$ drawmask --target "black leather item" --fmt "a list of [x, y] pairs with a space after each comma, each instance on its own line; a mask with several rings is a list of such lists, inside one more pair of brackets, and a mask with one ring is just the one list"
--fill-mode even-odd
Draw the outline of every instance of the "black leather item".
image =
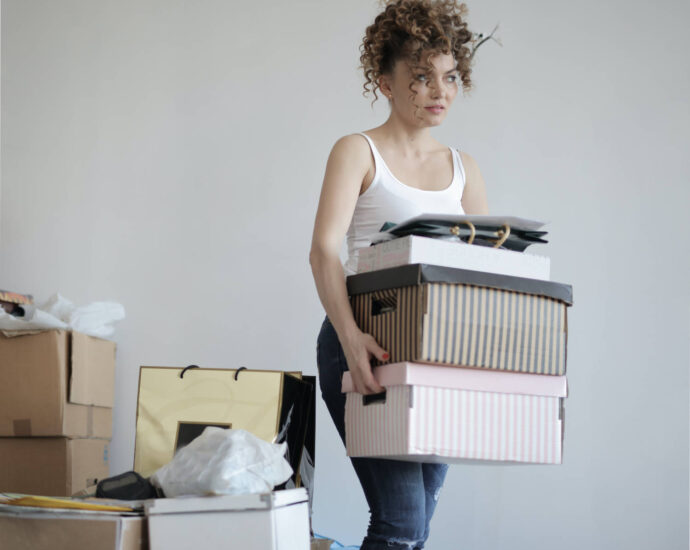
[[[443, 220], [433, 221], [427, 220], [425, 221], [416, 221], [409, 223], [402, 223], [392, 227], [385, 223], [381, 230], [389, 233], [397, 238], [413, 235], [434, 238], [457, 239], [468, 243], [473, 232], [469, 225]], [[499, 247], [502, 248], [522, 252], [530, 245], [536, 243], [548, 243], [542, 237], [546, 235], [546, 231], [527, 230], [511, 227], [509, 235]], [[493, 247], [502, 235], [503, 227], [499, 225], [474, 225], [474, 239], [472, 244]]]
[[129, 471], [100, 481], [97, 485], [96, 496], [100, 498], [107, 498], [121, 500], [141, 500], [160, 497], [161, 496], [156, 488], [150, 483], [148, 479], [133, 471]]

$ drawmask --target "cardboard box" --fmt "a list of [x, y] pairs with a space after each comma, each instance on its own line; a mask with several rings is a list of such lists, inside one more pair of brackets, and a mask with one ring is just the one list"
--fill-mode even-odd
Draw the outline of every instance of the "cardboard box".
[[413, 461], [450, 463], [477, 460], [556, 464], [562, 462], [563, 414], [562, 404], [567, 392], [565, 376], [532, 375], [403, 363], [377, 367], [374, 371], [375, 378], [387, 389], [384, 395], [368, 396], [354, 393], [349, 372], [343, 375], [343, 391], [347, 391], [345, 412], [346, 446], [348, 456], [364, 456]]
[[70, 496], [94, 484], [98, 480], [109, 477], [109, 444], [107, 440], [100, 439], [34, 438], [12, 438], [0, 438], [0, 492], [19, 493], [55, 496]]
[[87, 514], [53, 510], [44, 512], [21, 510], [13, 512], [16, 507], [0, 507], [0, 548], [4, 550], [73, 550], [77, 548], [87, 550], [148, 550], [148, 542], [145, 517], [131, 517], [107, 514]]
[[307, 550], [310, 546], [308, 499], [305, 489], [299, 488], [263, 494], [157, 499], [146, 503], [146, 512], [148, 519], [150, 550], [224, 550], [228, 548], [247, 550]]
[[355, 320], [363, 331], [372, 335], [382, 347], [389, 352], [391, 362], [423, 362], [531, 373], [561, 375], [565, 373], [567, 334], [566, 309], [572, 302], [572, 287], [558, 283], [421, 264], [416, 264], [355, 275], [346, 278]]
[[112, 431], [112, 415], [115, 361], [115, 343], [78, 333], [59, 330], [52, 330], [35, 333], [0, 333], [0, 378], [3, 382], [0, 386], [0, 436], [57, 436], [110, 438]]
[[292, 480], [298, 484], [301, 459], [310, 422], [314, 385], [300, 379], [300, 374], [281, 371], [196, 368], [186, 369], [174, 367], [140, 367], [136, 428], [134, 470], [146, 478], [172, 459], [176, 450], [200, 434], [207, 425], [246, 430], [271, 443], [286, 441], [288, 446], [287, 458], [294, 472]]
[[427, 264], [543, 280], [550, 280], [550, 258], [511, 250], [494, 248], [419, 236], [407, 236], [360, 249], [358, 255], [357, 272], [361, 273], [411, 264]]
[[310, 550], [330, 550], [332, 545], [335, 541], [331, 539], [323, 538], [319, 538], [311, 537], [311, 543]]

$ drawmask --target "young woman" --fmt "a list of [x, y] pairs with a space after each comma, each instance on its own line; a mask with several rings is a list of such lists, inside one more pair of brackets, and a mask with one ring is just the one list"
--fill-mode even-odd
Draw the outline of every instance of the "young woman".
[[[370, 359], [388, 360], [388, 353], [357, 327], [348, 300], [344, 275], [355, 272], [358, 250], [371, 244], [370, 237], [386, 222], [398, 222], [421, 213], [488, 214], [483, 178], [473, 158], [441, 144], [430, 135], [430, 127], [441, 125], [461, 86], [470, 89], [470, 51], [468, 45], [472, 37], [463, 18], [466, 7], [453, 0], [398, 0], [389, 3], [366, 31], [360, 58], [365, 77], [364, 91], [387, 97], [391, 114], [384, 124], [360, 134], [347, 135], [336, 142], [329, 156], [314, 228], [310, 260], [318, 293], [327, 314], [318, 338], [317, 357], [322, 396], [343, 441], [345, 396], [340, 391], [342, 373], [349, 369], [357, 392], [368, 394], [384, 391], [372, 375]], [[424, 464], [381, 459], [353, 458], [352, 462], [370, 508], [371, 520], [361, 550], [421, 549], [429, 533], [429, 525], [448, 466], [439, 464]], [[344, 270], [338, 252], [346, 235], [349, 255]]]

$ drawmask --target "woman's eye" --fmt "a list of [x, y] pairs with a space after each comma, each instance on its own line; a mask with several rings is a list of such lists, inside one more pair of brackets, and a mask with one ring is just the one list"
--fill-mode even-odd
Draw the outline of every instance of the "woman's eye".
[[451, 83], [457, 82], [458, 76], [456, 75], [448, 75], [447, 77], [447, 81]]
[[427, 76], [425, 74], [421, 73], [419, 74], [417, 74], [414, 76], [415, 80], [420, 81], [425, 81], [427, 80]]

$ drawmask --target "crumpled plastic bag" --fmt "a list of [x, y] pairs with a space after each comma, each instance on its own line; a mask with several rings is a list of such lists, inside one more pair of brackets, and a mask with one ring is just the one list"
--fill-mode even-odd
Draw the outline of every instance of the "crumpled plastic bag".
[[57, 329], [69, 330], [69, 326], [64, 322], [50, 314], [46, 312], [36, 308], [29, 310], [25, 307], [26, 315], [23, 317], [17, 317], [0, 310], [0, 330], [8, 331], [44, 330]]
[[21, 330], [46, 330], [55, 329], [74, 330], [89, 335], [101, 338], [109, 338], [114, 332], [114, 323], [125, 318], [125, 310], [121, 304], [114, 302], [94, 302], [85, 306], [77, 307], [70, 301], [59, 294], [55, 294], [43, 304], [35, 308], [27, 308], [25, 317], [17, 317], [0, 311], [0, 330], [14, 331]]
[[288, 480], [293, 472], [289, 462], [284, 458], [287, 443], [275, 444], [269, 443], [242, 429], [225, 429], [209, 426], [198, 437], [177, 452], [171, 462], [157, 470], [150, 479], [152, 483], [163, 490], [167, 498], [185, 495], [227, 495], [271, 492], [275, 486]]

